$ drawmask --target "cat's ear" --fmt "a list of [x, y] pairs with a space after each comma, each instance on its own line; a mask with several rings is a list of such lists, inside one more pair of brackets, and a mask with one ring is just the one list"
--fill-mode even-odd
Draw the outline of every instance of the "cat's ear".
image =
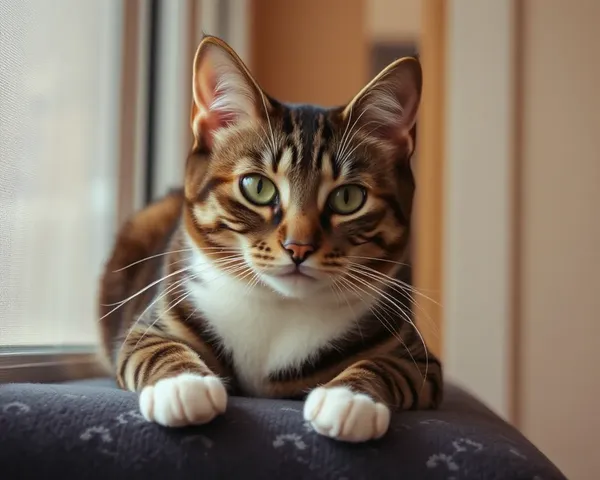
[[361, 128], [363, 132], [378, 139], [384, 144], [406, 150], [411, 153], [414, 148], [417, 114], [420, 102], [422, 89], [422, 71], [419, 61], [412, 57], [405, 57], [392, 63], [378, 74], [345, 108], [342, 114], [344, 119], [353, 130]]
[[215, 136], [222, 128], [258, 119], [265, 114], [265, 110], [270, 108], [268, 100], [242, 61], [237, 55], [224, 41], [212, 36], [205, 36], [198, 47], [193, 64], [193, 99], [191, 115], [191, 125], [195, 141], [195, 147], [202, 146], [210, 151]]

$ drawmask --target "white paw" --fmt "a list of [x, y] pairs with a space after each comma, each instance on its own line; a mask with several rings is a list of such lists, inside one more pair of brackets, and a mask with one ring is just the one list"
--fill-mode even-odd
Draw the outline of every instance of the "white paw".
[[204, 424], [211, 421], [216, 416], [225, 412], [227, 403], [227, 392], [221, 380], [214, 376], [202, 376], [191, 374], [182, 374], [175, 377], [159, 380], [155, 385], [144, 387], [139, 396], [140, 411], [146, 420], [170, 427], [177, 427]]
[[390, 409], [382, 403], [376, 403], [368, 395], [352, 392], [348, 387], [336, 387], [332, 388], [320, 387], [310, 392], [304, 406], [304, 419], [310, 422], [315, 431], [322, 435], [348, 442], [362, 442], [382, 437], [388, 430], [390, 419]]

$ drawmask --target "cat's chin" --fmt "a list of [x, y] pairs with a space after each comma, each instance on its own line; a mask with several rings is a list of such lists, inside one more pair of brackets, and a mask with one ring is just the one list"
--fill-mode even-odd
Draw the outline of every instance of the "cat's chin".
[[262, 279], [264, 283], [274, 291], [282, 296], [289, 298], [301, 299], [313, 296], [325, 288], [324, 281], [301, 273], [292, 273], [283, 275], [264, 275]]

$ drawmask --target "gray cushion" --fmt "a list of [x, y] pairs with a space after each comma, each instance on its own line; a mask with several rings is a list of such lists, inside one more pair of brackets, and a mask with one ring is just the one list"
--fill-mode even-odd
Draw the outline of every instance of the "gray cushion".
[[167, 429], [144, 421], [138, 413], [136, 394], [115, 389], [110, 381], [97, 381], [84, 384], [0, 384], [0, 478], [10, 479], [59, 477], [65, 479], [231, 479], [336, 479], [475, 479], [548, 480], [565, 478], [544, 455], [518, 432], [491, 412], [478, 401], [456, 387], [448, 386], [444, 404], [439, 411], [406, 412], [394, 415], [389, 433], [381, 441], [357, 445], [340, 443], [317, 435], [302, 419], [301, 402], [231, 397], [226, 415], [205, 426], [181, 429]]

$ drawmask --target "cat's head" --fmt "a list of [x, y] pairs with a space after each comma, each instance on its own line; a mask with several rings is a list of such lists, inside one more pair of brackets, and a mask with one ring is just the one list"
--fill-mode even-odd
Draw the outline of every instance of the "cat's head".
[[258, 277], [262, 283], [285, 296], [300, 298], [337, 287], [347, 291], [360, 280], [370, 282], [378, 272], [386, 273], [402, 258], [407, 247], [414, 186], [410, 160], [415, 144], [415, 122], [421, 94], [422, 81], [420, 63], [414, 58], [401, 59], [389, 65], [344, 107], [323, 108], [311, 105], [288, 105], [278, 102], [263, 91], [239, 58], [223, 41], [211, 36], [204, 38], [197, 51], [193, 68], [193, 101], [191, 117], [195, 145], [186, 165], [185, 191], [187, 202], [185, 227], [193, 241], [215, 265], [229, 272], [246, 273], [247, 280]]

